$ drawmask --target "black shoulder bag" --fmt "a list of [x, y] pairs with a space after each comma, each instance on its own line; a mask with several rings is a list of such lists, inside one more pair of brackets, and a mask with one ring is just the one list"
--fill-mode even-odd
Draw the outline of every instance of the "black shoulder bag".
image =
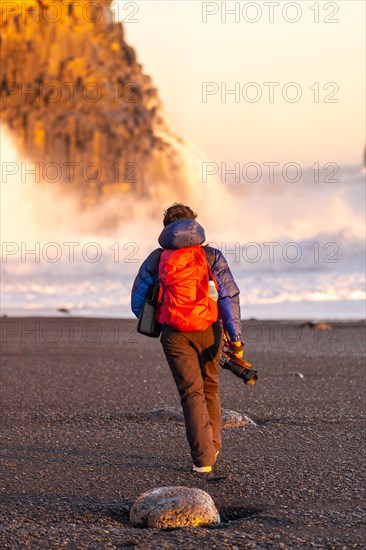
[[155, 281], [153, 287], [148, 293], [146, 297], [139, 316], [137, 328], [137, 332], [146, 336], [154, 338], [158, 338], [161, 333], [161, 325], [156, 318], [158, 307], [159, 281], [158, 272], [160, 257], [155, 271]]

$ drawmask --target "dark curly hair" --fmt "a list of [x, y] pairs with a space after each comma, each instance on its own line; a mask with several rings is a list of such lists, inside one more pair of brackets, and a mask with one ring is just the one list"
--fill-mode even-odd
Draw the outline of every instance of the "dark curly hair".
[[177, 220], [182, 219], [196, 219], [197, 215], [196, 213], [192, 211], [190, 207], [184, 205], [179, 203], [175, 203], [167, 209], [164, 213], [164, 217], [163, 221], [164, 227]]

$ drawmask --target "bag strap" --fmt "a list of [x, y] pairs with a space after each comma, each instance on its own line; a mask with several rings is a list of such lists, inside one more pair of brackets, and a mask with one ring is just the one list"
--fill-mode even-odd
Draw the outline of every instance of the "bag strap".
[[162, 248], [159, 248], [154, 251], [154, 256], [151, 267], [152, 272], [154, 272], [154, 274], [157, 274], [158, 272], [161, 256], [164, 251]]
[[215, 260], [215, 254], [214, 249], [206, 245], [201, 247], [204, 250], [209, 267], [212, 268], [213, 264]]
[[215, 254], [214, 249], [210, 248], [206, 246], [202, 246], [203, 251], [204, 250], [206, 257], [208, 268], [210, 279], [211, 280], [215, 283], [216, 288], [218, 291], [218, 284], [216, 279], [211, 269], [215, 260]]
[[164, 250], [162, 249], [157, 249], [156, 259], [156, 263], [152, 266], [155, 277], [153, 286], [151, 292], [151, 298], [154, 299], [159, 293], [160, 286], [159, 275], [159, 267], [161, 256]]

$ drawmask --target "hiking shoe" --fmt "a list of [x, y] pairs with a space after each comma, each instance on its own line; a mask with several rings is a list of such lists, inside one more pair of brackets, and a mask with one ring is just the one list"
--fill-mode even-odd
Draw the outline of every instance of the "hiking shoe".
[[[212, 466], [209, 466], [199, 467], [194, 464], [193, 465], [193, 471], [201, 473], [208, 473], [212, 472]], [[219, 449], [215, 454], [215, 463], [216, 461], [219, 453]]]
[[199, 467], [194, 464], [193, 465], [193, 471], [201, 473], [208, 473], [212, 472], [212, 466], [207, 466]]

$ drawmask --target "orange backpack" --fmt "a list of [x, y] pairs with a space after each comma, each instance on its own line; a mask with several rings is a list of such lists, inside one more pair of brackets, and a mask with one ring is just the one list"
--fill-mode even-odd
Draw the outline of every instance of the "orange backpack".
[[164, 251], [161, 256], [159, 267], [159, 273], [160, 283], [158, 321], [166, 324], [179, 331], [202, 331], [218, 320], [218, 311], [217, 302], [209, 298], [209, 273], [217, 288], [217, 284], [208, 265], [206, 255], [201, 245], [184, 248]]

